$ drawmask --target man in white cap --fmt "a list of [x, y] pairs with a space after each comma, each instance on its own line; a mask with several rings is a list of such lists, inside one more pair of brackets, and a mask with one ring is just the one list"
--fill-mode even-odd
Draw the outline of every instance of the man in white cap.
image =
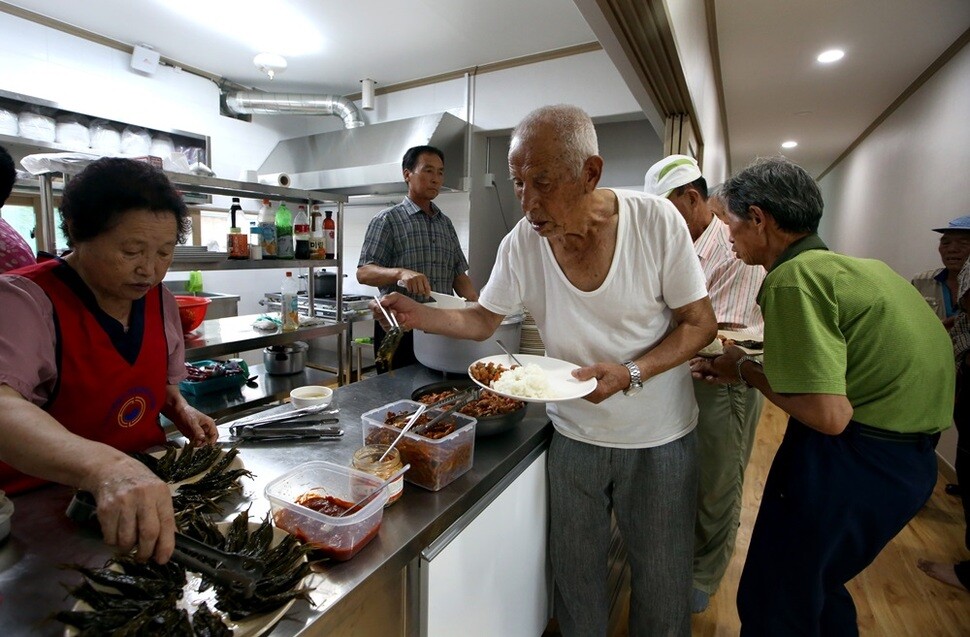
[[915, 275], [911, 281], [938, 315], [947, 329], [951, 328], [959, 309], [957, 294], [959, 272], [970, 254], [970, 214], [951, 220], [946, 227], [934, 228], [934, 232], [940, 233], [939, 251], [944, 267], [928, 270]]
[[[761, 394], [743, 383], [712, 385], [695, 379], [694, 388], [699, 410], [698, 424], [699, 482], [693, 569], [692, 612], [703, 612], [722, 579], [733, 553], [740, 516], [744, 472], [752, 449], [756, 427], [764, 402]], [[732, 252], [727, 225], [716, 219], [713, 208], [721, 204], [716, 197], [709, 199], [706, 182], [695, 159], [684, 155], [671, 155], [653, 165], [645, 176], [644, 192], [669, 199], [685, 219], [705, 276], [709, 293], [720, 329], [740, 329], [760, 336], [763, 330], [763, 320], [755, 299], [765, 275], [763, 268], [743, 264]]]

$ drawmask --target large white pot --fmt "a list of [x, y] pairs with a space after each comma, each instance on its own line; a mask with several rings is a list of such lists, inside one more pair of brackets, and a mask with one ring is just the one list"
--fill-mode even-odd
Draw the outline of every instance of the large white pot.
[[518, 353], [520, 345], [522, 314], [508, 316], [489, 339], [480, 342], [466, 339], [459, 339], [427, 333], [419, 330], [414, 330], [414, 352], [417, 360], [427, 367], [439, 371], [453, 373], [466, 373], [469, 366], [477, 360], [484, 357], [504, 353], [496, 343], [496, 339], [501, 341], [512, 353]]

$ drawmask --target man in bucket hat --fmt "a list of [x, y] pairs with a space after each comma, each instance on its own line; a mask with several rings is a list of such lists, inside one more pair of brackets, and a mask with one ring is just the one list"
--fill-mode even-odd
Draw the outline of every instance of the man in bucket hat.
[[946, 227], [934, 228], [933, 231], [941, 234], [939, 245], [939, 251], [944, 267], [928, 270], [917, 274], [911, 281], [935, 311], [946, 327], [950, 329], [959, 310], [957, 297], [959, 272], [970, 254], [970, 214], [951, 220]]

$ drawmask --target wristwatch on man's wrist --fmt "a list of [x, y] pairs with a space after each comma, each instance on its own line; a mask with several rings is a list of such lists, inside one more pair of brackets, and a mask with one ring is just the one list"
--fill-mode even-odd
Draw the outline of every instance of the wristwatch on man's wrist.
[[628, 388], [623, 391], [624, 395], [631, 396], [635, 395], [641, 391], [643, 386], [642, 384], [640, 371], [637, 365], [631, 361], [626, 361], [621, 363], [628, 368], [630, 375], [630, 384]]
[[736, 370], [739, 381], [750, 387], [751, 385], [744, 377], [742, 371], [742, 364], [749, 361], [761, 366], [762, 362], [754, 356], [748, 355], [744, 355], [736, 361]]

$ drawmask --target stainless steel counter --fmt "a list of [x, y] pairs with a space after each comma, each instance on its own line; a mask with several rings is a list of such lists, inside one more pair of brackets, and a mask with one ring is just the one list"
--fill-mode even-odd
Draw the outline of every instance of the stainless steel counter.
[[[476, 439], [473, 469], [436, 494], [406, 483], [403, 499], [386, 509], [380, 532], [360, 553], [347, 562], [322, 563], [310, 580], [314, 606], [299, 600], [270, 634], [289, 637], [305, 630], [314, 633], [326, 623], [347, 625], [344, 618], [335, 622], [336, 616], [356, 614], [362, 595], [381, 595], [377, 582], [401, 577], [407, 565], [531, 454], [547, 445], [551, 432], [542, 404], [529, 404], [526, 417], [516, 429], [497, 436]], [[63, 515], [72, 491], [57, 485], [12, 498], [16, 506], [10, 538], [0, 548], [0, 635], [61, 635], [64, 627], [48, 618], [53, 612], [73, 605], [60, 583], [76, 581], [75, 574], [58, 569], [63, 563], [101, 564], [110, 554], [96, 534], [80, 529]], [[264, 485], [293, 466], [309, 460], [328, 460], [349, 465], [352, 453], [362, 445], [361, 413], [401, 398], [409, 398], [413, 388], [443, 379], [441, 375], [417, 365], [336, 389], [335, 398], [345, 436], [337, 441], [274, 443], [248, 443], [240, 447], [244, 465], [257, 475], [244, 483], [244, 497], [229, 505], [226, 518], [251, 505], [252, 516], [262, 517], [270, 509], [262, 494]]]

